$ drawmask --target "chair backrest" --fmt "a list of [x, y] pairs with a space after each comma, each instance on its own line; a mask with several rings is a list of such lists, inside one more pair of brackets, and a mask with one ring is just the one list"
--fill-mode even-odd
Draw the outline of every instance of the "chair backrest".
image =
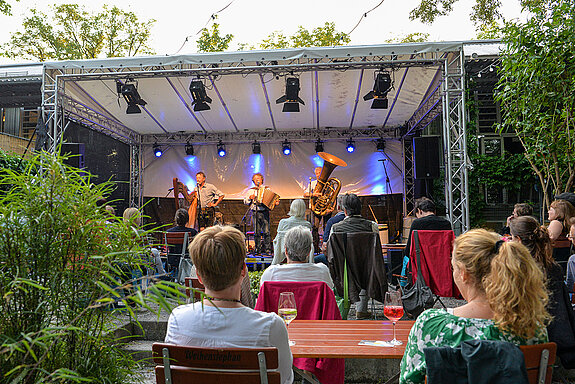
[[197, 291], [194, 291], [193, 300], [193, 302], [201, 300], [201, 296], [200, 292], [196, 292], [199, 291], [205, 292], [205, 288], [203, 284], [201, 283], [197, 277], [185, 277], [185, 290], [187, 298], [190, 299], [191, 297], [190, 290], [191, 292], [190, 288], [193, 288], [197, 290]]
[[279, 296], [281, 292], [293, 292], [295, 298], [298, 311], [297, 320], [341, 320], [341, 315], [338, 308], [333, 291], [329, 288], [325, 282], [314, 281], [304, 282], [280, 281], [265, 281], [262, 286], [256, 304], [255, 309], [261, 311], [277, 313]]
[[[168, 255], [176, 255], [184, 257], [186, 253], [189, 240], [189, 232], [165, 232], [164, 235], [165, 243]], [[170, 252], [175, 248], [176, 253]]]
[[152, 347], [153, 357], [155, 363], [156, 383], [161, 384], [195, 383], [216, 384], [232, 382], [236, 384], [260, 383], [279, 384], [280, 380], [278, 350], [274, 347], [250, 348], [207, 348], [188, 346], [184, 346], [162, 343], [154, 343]]
[[552, 380], [552, 375], [553, 365], [556, 359], [557, 344], [553, 342], [548, 343], [524, 346], [519, 346], [524, 355], [527, 372], [530, 384], [550, 384]]
[[460, 294], [454, 282], [451, 266], [451, 258], [455, 236], [453, 230], [413, 230], [412, 233], [410, 255], [410, 262], [413, 283], [417, 278], [417, 271], [420, 267], [417, 263], [417, 248], [419, 247], [421, 266], [421, 271], [426, 284], [434, 294], [440, 297], [459, 297]]

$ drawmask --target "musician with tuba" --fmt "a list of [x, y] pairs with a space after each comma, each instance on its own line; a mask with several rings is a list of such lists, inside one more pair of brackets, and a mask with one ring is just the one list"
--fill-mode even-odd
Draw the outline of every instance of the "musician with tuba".
[[333, 155], [323, 152], [317, 153], [324, 161], [323, 167], [317, 167], [314, 169], [316, 180], [311, 181], [307, 191], [304, 193], [304, 197], [310, 197], [310, 208], [313, 213], [312, 225], [313, 227], [312, 231], [314, 246], [314, 250], [319, 250], [319, 230], [320, 224], [325, 228], [326, 223], [330, 218], [336, 206], [336, 200], [341, 188], [341, 182], [336, 178], [329, 178], [335, 167], [339, 166], [346, 167], [347, 163]]
[[254, 225], [254, 239], [256, 248], [255, 251], [256, 254], [268, 254], [272, 252], [271, 238], [270, 233], [270, 211], [275, 205], [279, 204], [279, 196], [271, 191], [271, 189], [263, 184], [264, 178], [261, 173], [255, 173], [252, 177], [252, 181], [255, 185], [249, 189], [244, 200], [244, 204], [249, 205], [253, 215]]

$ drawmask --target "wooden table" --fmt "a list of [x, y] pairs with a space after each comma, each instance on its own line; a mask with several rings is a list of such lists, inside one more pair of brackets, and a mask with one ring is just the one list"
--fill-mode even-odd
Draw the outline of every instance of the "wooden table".
[[403, 345], [392, 347], [368, 346], [358, 344], [362, 340], [379, 340], [388, 341], [393, 338], [393, 330], [391, 321], [339, 320], [294, 320], [288, 327], [289, 339], [296, 343], [291, 349], [293, 357], [326, 358], [367, 358], [390, 359], [402, 359], [409, 332], [414, 322], [409, 320], [396, 322], [396, 339], [403, 341]]

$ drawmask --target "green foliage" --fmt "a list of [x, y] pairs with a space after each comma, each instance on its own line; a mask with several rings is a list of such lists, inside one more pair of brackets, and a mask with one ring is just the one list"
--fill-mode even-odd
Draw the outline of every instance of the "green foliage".
[[133, 306], [156, 302], [162, 308], [170, 310], [164, 294], [176, 294], [178, 290], [169, 284], [159, 283], [150, 285], [144, 297], [139, 276], [151, 266], [147, 248], [133, 229], [120, 221], [108, 222], [110, 218], [95, 203], [103, 196], [108, 196], [114, 186], [111, 182], [95, 185], [90, 182], [91, 176], [82, 171], [63, 165], [62, 158], [44, 153], [28, 160], [24, 169], [6, 169], [0, 177], [0, 185], [8, 190], [0, 195], [0, 382], [29, 383], [69, 382], [124, 383], [134, 368], [134, 360], [120, 348], [125, 341], [114, 337], [115, 321], [119, 312], [112, 307], [112, 302], [121, 302], [131, 316], [135, 317]]
[[227, 34], [223, 36], [220, 35], [219, 27], [219, 23], [212, 23], [211, 31], [206, 28], [202, 29], [201, 37], [197, 39], [198, 52], [218, 52], [227, 50], [231, 41], [233, 38], [233, 34]]
[[[270, 35], [257, 45], [258, 49], [282, 49], [287, 48], [316, 47], [344, 45], [349, 43], [351, 40], [347, 34], [343, 32], [337, 32], [335, 28], [335, 23], [331, 22], [326, 22], [323, 26], [317, 27], [310, 31], [299, 25], [297, 32], [293, 35], [288, 37], [279, 31], [272, 32]], [[240, 44], [240, 50], [254, 50], [257, 47], [245, 44]]]
[[575, 59], [573, 55], [575, 48], [575, 9], [571, 0], [556, 0], [539, 7], [531, 7], [535, 15], [524, 23], [506, 24], [504, 31], [505, 48], [501, 55], [500, 80], [496, 96], [503, 108], [503, 123], [499, 130], [504, 131], [515, 131], [526, 150], [526, 157], [537, 176], [544, 192], [544, 201], [548, 205], [553, 194], [572, 190], [575, 176], [574, 160], [575, 140], [575, 123], [573, 119], [575, 111]]
[[501, 26], [494, 20], [490, 21], [480, 24], [477, 28], [477, 39], [484, 39], [482, 40], [491, 39], [499, 39], [502, 37], [502, 33]]
[[0, 0], [0, 13], [7, 15], [11, 15], [11, 6], [8, 2], [4, 0]]
[[260, 288], [260, 282], [261, 276], [263, 273], [263, 271], [249, 271], [250, 281], [250, 287], [251, 293], [256, 297], [256, 299], [259, 294]]
[[425, 42], [429, 41], [430, 33], [415, 32], [414, 33], [410, 33], [402, 37], [389, 39], [386, 40], [387, 43], [406, 43]]
[[25, 17], [23, 24], [24, 30], [12, 33], [9, 42], [3, 46], [5, 56], [13, 58], [31, 59], [40, 61], [57, 60], [89, 59], [104, 57], [119, 57], [153, 53], [148, 44], [152, 27], [156, 20], [140, 21], [134, 13], [124, 11], [115, 6], [111, 7], [103, 6], [101, 13], [89, 13], [81, 6], [77, 4], [62, 4], [51, 6], [51, 13], [48, 15], [37, 9], [31, 9], [29, 16]]

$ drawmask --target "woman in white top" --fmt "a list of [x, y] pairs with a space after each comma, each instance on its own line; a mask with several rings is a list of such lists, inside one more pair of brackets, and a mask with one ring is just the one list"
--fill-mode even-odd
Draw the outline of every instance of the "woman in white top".
[[[274, 257], [272, 264], [279, 264], [285, 260], [284, 248], [285, 235], [289, 229], [299, 226], [303, 226], [309, 229], [311, 234], [312, 225], [307, 221], [305, 219], [306, 203], [301, 199], [294, 199], [290, 206], [290, 211], [288, 212], [289, 218], [281, 219], [278, 225], [277, 234], [273, 241]], [[311, 252], [309, 260], [313, 260], [313, 249]]]
[[243, 234], [235, 228], [216, 226], [206, 229], [196, 235], [189, 247], [190, 256], [195, 266], [198, 278], [205, 285], [205, 292], [209, 299], [175, 308], [170, 315], [165, 342], [182, 345], [190, 345], [202, 347], [274, 347], [278, 349], [281, 380], [284, 384], [293, 382], [292, 357], [288, 342], [287, 329], [282, 319], [277, 314], [256, 311], [241, 304], [240, 297], [242, 278], [247, 274], [245, 242]]

